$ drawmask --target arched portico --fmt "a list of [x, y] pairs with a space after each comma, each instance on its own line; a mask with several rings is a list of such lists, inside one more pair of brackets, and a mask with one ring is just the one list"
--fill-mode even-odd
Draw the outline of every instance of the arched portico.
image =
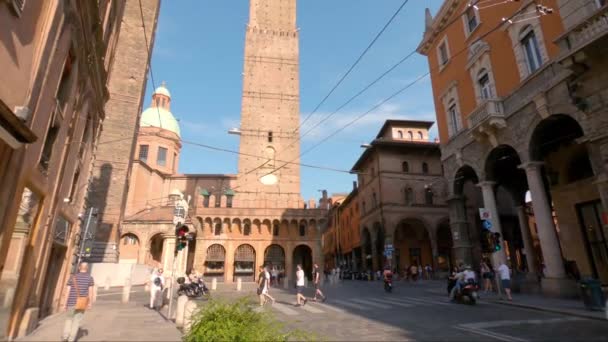
[[393, 265], [401, 272], [411, 265], [433, 265], [433, 259], [432, 246], [428, 228], [422, 221], [418, 219], [407, 218], [400, 221], [395, 228], [393, 243], [395, 249], [393, 258], [394, 260]]

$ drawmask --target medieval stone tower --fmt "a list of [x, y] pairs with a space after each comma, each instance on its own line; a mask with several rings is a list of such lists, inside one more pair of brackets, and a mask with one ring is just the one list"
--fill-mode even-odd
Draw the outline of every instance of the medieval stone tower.
[[299, 67], [299, 52], [298, 31], [296, 25], [296, 0], [250, 0], [250, 16], [246, 34], [243, 81], [241, 125], [240, 155], [238, 168], [237, 205], [241, 207], [276, 208], [293, 208], [300, 207], [300, 174], [299, 165], [284, 164], [291, 161], [299, 163]]
[[[152, 51], [160, 7], [160, 0], [142, 1], [141, 11], [138, 1], [126, 1], [120, 34], [116, 46], [116, 57], [113, 64], [108, 86], [110, 97], [105, 107], [106, 115], [97, 146], [91, 181], [87, 197], [87, 206], [96, 208], [99, 214], [93, 250], [89, 262], [118, 262], [117, 244], [120, 237], [120, 223], [123, 219], [127, 196], [133, 152], [137, 136], [139, 119], [138, 114], [142, 112], [142, 103], [146, 85], [149, 62], [148, 51]], [[145, 35], [142, 20], [145, 25]]]

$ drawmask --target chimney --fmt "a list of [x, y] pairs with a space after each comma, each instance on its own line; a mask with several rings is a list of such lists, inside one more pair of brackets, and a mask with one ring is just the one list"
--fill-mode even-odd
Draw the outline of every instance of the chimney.
[[353, 181], [353, 191], [357, 189], [357, 181]]

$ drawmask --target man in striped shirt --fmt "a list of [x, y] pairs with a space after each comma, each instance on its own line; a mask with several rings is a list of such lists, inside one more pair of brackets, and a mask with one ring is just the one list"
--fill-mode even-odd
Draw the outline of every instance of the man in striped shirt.
[[80, 324], [84, 315], [85, 310], [76, 310], [75, 307], [78, 297], [88, 297], [88, 305], [87, 309], [90, 309], [92, 304], [94, 280], [88, 273], [89, 269], [88, 263], [83, 262], [79, 266], [79, 272], [69, 277], [67, 285], [67, 290], [68, 296], [64, 308], [67, 312], [67, 316], [63, 332], [62, 341], [75, 341], [79, 330]]

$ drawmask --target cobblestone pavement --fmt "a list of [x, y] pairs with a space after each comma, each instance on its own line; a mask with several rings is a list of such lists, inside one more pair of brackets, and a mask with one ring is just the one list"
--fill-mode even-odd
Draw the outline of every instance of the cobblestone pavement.
[[[446, 288], [444, 282], [395, 283], [394, 293], [384, 293], [381, 282], [345, 281], [340, 284], [323, 288], [329, 299], [324, 303], [308, 302], [306, 306], [295, 307], [295, 290], [272, 288], [271, 293], [278, 301], [273, 305], [269, 304], [262, 309], [268, 311], [288, 326], [314, 332], [326, 340], [339, 341], [417, 340], [422, 341], [555, 341], [605, 341], [608, 334], [608, 323], [604, 321], [503, 305], [482, 299], [474, 306], [451, 304], [441, 290]], [[243, 291], [237, 292], [232, 288], [220, 288], [211, 296], [234, 299], [244, 296], [255, 296], [254, 286], [245, 286]], [[143, 305], [147, 299], [147, 295], [141, 288], [131, 295], [133, 300]], [[100, 293], [99, 301], [119, 299], [118, 291], [112, 290], [108, 293]], [[305, 294], [312, 297], [314, 290], [309, 287]]]

